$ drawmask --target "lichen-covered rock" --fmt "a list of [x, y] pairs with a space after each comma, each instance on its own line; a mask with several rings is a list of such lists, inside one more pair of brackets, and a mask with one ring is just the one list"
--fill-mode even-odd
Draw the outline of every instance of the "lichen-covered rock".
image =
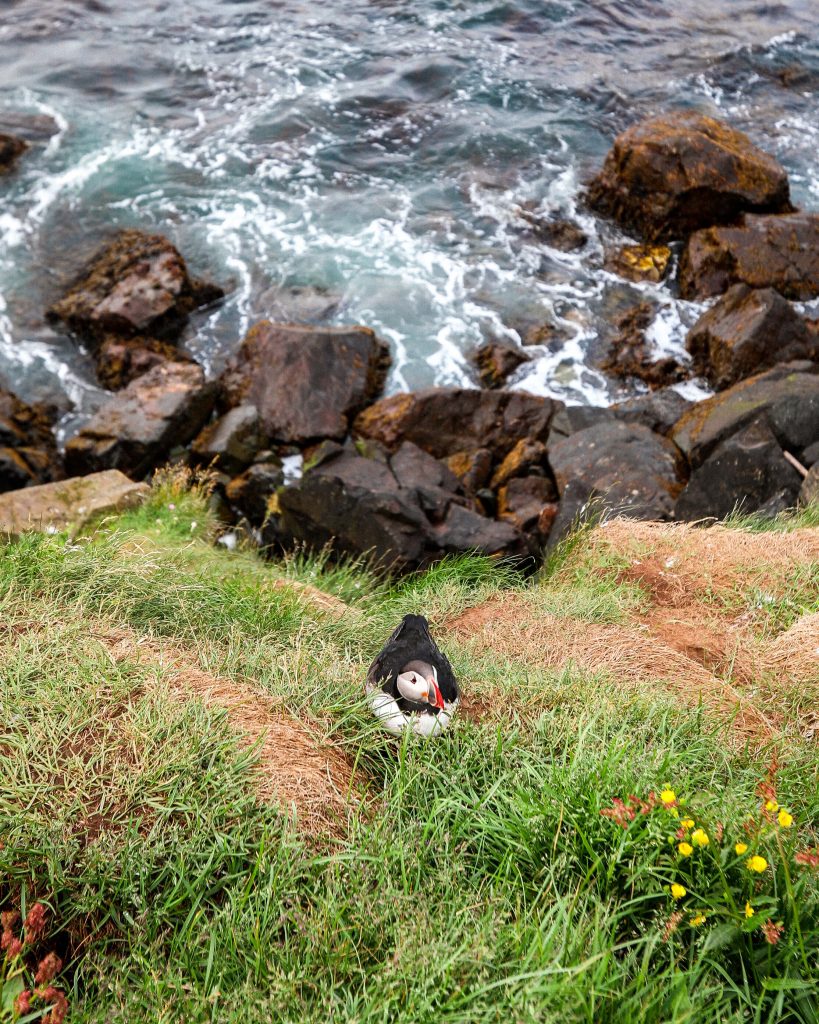
[[136, 477], [144, 476], [161, 461], [174, 446], [187, 444], [201, 429], [211, 412], [215, 396], [214, 387], [206, 382], [201, 367], [192, 363], [164, 363], [133, 381], [123, 390], [114, 395], [66, 445], [65, 458], [67, 471], [76, 475], [114, 468]]
[[611, 342], [608, 354], [601, 364], [603, 370], [620, 378], [641, 380], [653, 389], [665, 387], [682, 380], [686, 375], [685, 368], [672, 356], [655, 358], [646, 337], [646, 332], [655, 319], [657, 310], [651, 301], [642, 301], [621, 315], [617, 321], [617, 333]]
[[788, 175], [773, 157], [755, 147], [746, 135], [720, 121], [693, 111], [681, 111], [650, 118], [630, 127], [616, 139], [602, 169], [589, 187], [589, 204], [650, 241], [679, 239], [701, 228], [732, 222], [743, 211], [780, 213], [790, 210]]
[[491, 451], [496, 459], [502, 459], [520, 439], [545, 442], [555, 413], [564, 407], [560, 401], [515, 391], [488, 391], [459, 388], [432, 388], [416, 392], [398, 394], [383, 399], [366, 409], [355, 419], [354, 430], [358, 436], [373, 438], [392, 449], [408, 439], [437, 458], [445, 458], [453, 453], [485, 448]]
[[500, 342], [488, 342], [477, 349], [474, 354], [474, 361], [478, 369], [479, 378], [483, 386], [489, 388], [497, 388], [502, 387], [507, 377], [525, 362], [529, 361], [531, 357], [512, 344]]
[[59, 478], [61, 474], [61, 462], [58, 454], [49, 411], [41, 406], [30, 406], [11, 393], [0, 388], [0, 492], [13, 490], [33, 484], [43, 483]]
[[179, 351], [173, 343], [155, 338], [140, 336], [125, 338], [112, 334], [105, 336], [94, 352], [98, 380], [101, 386], [111, 391], [120, 390], [133, 380], [166, 361], [190, 361], [187, 356]]
[[492, 453], [487, 448], [480, 448], [469, 451], [458, 451], [446, 457], [444, 461], [448, 467], [460, 481], [466, 492], [472, 494], [476, 493], [487, 485], [491, 476], [493, 461]]
[[120, 232], [98, 252], [61, 299], [48, 310], [47, 315], [52, 321], [61, 321], [74, 333], [93, 346], [98, 346], [108, 334], [128, 337], [143, 335], [170, 340], [177, 338], [190, 312], [198, 306], [221, 297], [224, 293], [218, 286], [191, 278], [181, 254], [170, 241], [162, 236], [131, 229]]
[[0, 175], [1, 175], [11, 170], [22, 153], [28, 148], [28, 144], [22, 139], [17, 136], [0, 132]]
[[276, 324], [263, 320], [251, 329], [222, 378], [223, 406], [253, 404], [258, 408], [262, 430], [272, 441], [288, 444], [308, 444], [324, 438], [343, 439], [348, 432], [350, 420], [381, 392], [389, 360], [388, 348], [368, 327], [320, 327]]
[[540, 442], [521, 439], [511, 450], [496, 469], [491, 480], [491, 487], [496, 489], [508, 483], [512, 478], [526, 476], [533, 467], [543, 468], [547, 465], [547, 447]]
[[693, 358], [695, 370], [704, 377], [717, 389], [723, 389], [752, 374], [781, 362], [803, 359], [819, 360], [819, 338], [809, 331], [806, 322], [778, 292], [772, 289], [752, 289], [742, 283], [731, 287], [693, 326], [686, 339], [686, 346]]
[[664, 245], [626, 245], [606, 253], [604, 267], [624, 278], [635, 282], [648, 281], [656, 283], [662, 280], [668, 271], [671, 257], [671, 249]]
[[681, 259], [679, 283], [682, 296], [687, 299], [701, 299], [720, 294], [733, 284], [741, 282], [752, 288], [774, 288], [787, 298], [799, 301], [819, 297], [819, 214], [798, 212], [784, 216], [744, 216], [737, 225], [710, 228], [695, 232], [689, 239]]

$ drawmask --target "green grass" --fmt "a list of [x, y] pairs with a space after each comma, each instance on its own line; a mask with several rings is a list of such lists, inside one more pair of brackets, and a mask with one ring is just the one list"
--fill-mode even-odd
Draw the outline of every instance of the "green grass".
[[[795, 828], [761, 840], [772, 864], [760, 892], [730, 849], [759, 807], [758, 785], [769, 777], [771, 752], [737, 748], [701, 711], [619, 689], [613, 680], [513, 666], [463, 648], [448, 649], [461, 678], [486, 680], [510, 701], [491, 724], [462, 720], [441, 740], [393, 743], [375, 731], [360, 701], [360, 683], [370, 659], [403, 613], [424, 610], [435, 623], [503, 590], [522, 589], [538, 608], [594, 621], [615, 621], [642, 600], [638, 589], [616, 585], [613, 574], [580, 570], [568, 550], [547, 578], [527, 582], [487, 560], [458, 559], [399, 582], [380, 581], [363, 567], [301, 556], [271, 567], [249, 554], [217, 551], [205, 542], [214, 530], [201, 493], [182, 494], [169, 483], [145, 505], [73, 544], [60, 537], [28, 537], [1, 551], [0, 586], [0, 908], [42, 900], [49, 906], [49, 933], [39, 952], [55, 947], [68, 962], [61, 977], [75, 1022], [518, 1022], [816, 1022], [819, 1017], [819, 874], [793, 865], [792, 849], [815, 846], [819, 807], [816, 748], [794, 741], [776, 766], [777, 799], [795, 816]], [[341, 836], [307, 833], [256, 797], [250, 781], [254, 752], [240, 747], [225, 714], [172, 697], [164, 668], [141, 661], [112, 661], [96, 622], [110, 622], [184, 646], [202, 667], [274, 695], [307, 724], [343, 744], [368, 780], [368, 795]], [[667, 839], [679, 825], [660, 808], [623, 827], [600, 813], [617, 798], [658, 792], [670, 782], [714, 838], [686, 862]], [[352, 602], [358, 613], [336, 621], [268, 583], [273, 576], [311, 582]], [[737, 901], [754, 900], [786, 928], [772, 946], [726, 904], [725, 890]], [[666, 942], [662, 933], [675, 906], [667, 886], [685, 879], [687, 916]], [[703, 927], [688, 922], [700, 908], [708, 912]]]

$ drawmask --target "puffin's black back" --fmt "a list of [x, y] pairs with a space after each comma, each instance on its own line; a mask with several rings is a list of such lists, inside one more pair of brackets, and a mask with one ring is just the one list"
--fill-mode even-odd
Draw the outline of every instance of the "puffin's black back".
[[450, 663], [432, 639], [427, 619], [418, 615], [406, 615], [371, 665], [367, 677], [368, 684], [374, 687], [380, 687], [387, 693], [397, 697], [396, 677], [410, 661], [421, 660], [433, 665], [437, 671], [438, 684], [445, 702], [450, 703], [458, 697], [457, 682]]

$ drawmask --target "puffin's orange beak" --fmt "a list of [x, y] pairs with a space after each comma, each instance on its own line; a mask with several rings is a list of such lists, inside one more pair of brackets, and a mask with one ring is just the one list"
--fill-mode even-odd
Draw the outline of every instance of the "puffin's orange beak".
[[433, 678], [432, 683], [434, 688], [435, 700], [435, 704], [438, 708], [443, 710], [445, 706], [443, 698], [440, 690], [436, 681]]

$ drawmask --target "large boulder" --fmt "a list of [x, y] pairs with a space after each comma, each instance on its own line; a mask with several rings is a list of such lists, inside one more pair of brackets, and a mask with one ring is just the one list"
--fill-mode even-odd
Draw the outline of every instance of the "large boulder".
[[728, 389], [691, 407], [671, 429], [669, 436], [683, 452], [694, 469], [700, 466], [720, 444], [756, 420], [761, 418], [769, 425], [780, 446], [799, 457], [804, 450], [819, 438], [819, 365], [804, 362], [780, 365], [740, 382]]
[[790, 209], [788, 175], [773, 157], [755, 147], [746, 135], [715, 119], [691, 110], [655, 116], [630, 127], [617, 137], [600, 173], [591, 183], [588, 194], [591, 206], [651, 241], [681, 238], [693, 231], [716, 224], [730, 223], [743, 211], [784, 213]]
[[496, 459], [502, 459], [521, 439], [546, 442], [553, 417], [564, 405], [559, 401], [516, 391], [487, 391], [459, 388], [433, 388], [412, 393], [402, 393], [385, 398], [365, 410], [355, 419], [354, 430], [359, 436], [377, 440], [389, 448], [396, 448], [403, 440], [409, 440], [437, 458], [445, 458], [453, 453], [489, 449]]
[[798, 212], [784, 216], [744, 216], [736, 226], [714, 227], [695, 232], [688, 241], [681, 258], [679, 282], [682, 296], [687, 299], [701, 299], [720, 294], [733, 284], [741, 282], [753, 288], [774, 288], [787, 298], [795, 300], [806, 300], [819, 296], [819, 214]]
[[800, 359], [819, 359], [819, 338], [808, 330], [807, 323], [779, 293], [772, 289], [752, 289], [744, 284], [735, 284], [692, 327], [686, 339], [686, 346], [693, 358], [695, 370], [704, 377], [717, 389], [723, 389], [754, 373], [779, 363]]
[[350, 420], [381, 392], [389, 359], [387, 346], [367, 327], [320, 327], [280, 324], [262, 321], [251, 329], [221, 380], [224, 405], [254, 404], [258, 410], [263, 431], [272, 440], [282, 443], [308, 444], [323, 438], [343, 439], [348, 432]]
[[751, 513], [762, 509], [773, 514], [795, 505], [801, 481], [799, 474], [786, 460], [775, 435], [763, 418], [759, 418], [722, 442], [714, 451], [692, 474], [676, 505], [676, 519], [695, 520], [711, 516], [722, 519], [736, 509]]
[[51, 423], [50, 411], [40, 406], [30, 406], [11, 393], [0, 388], [0, 492], [13, 490], [33, 484], [44, 483], [57, 478], [61, 475], [61, 467]]
[[47, 311], [50, 320], [63, 322], [69, 330], [93, 346], [97, 346], [109, 335], [128, 337], [142, 335], [171, 340], [178, 336], [190, 312], [198, 306], [222, 296], [224, 291], [215, 285], [192, 278], [180, 253], [167, 238], [135, 229], [121, 231], [98, 252], [61, 299]]
[[28, 144], [22, 139], [14, 135], [0, 132], [0, 175], [11, 170], [19, 157], [28, 147]]
[[693, 403], [681, 395], [671, 387], [665, 387], [652, 392], [616, 403], [610, 407], [612, 414], [625, 422], [639, 423], [660, 434], [667, 435], [674, 425]]
[[549, 451], [549, 460], [562, 499], [571, 483], [573, 502], [581, 504], [592, 494], [601, 497], [607, 506], [623, 514], [640, 519], [668, 519], [672, 517], [675, 501], [684, 484], [683, 460], [674, 444], [641, 425], [613, 420], [580, 431], [555, 444]]
[[215, 395], [214, 386], [205, 382], [203, 370], [194, 363], [164, 363], [135, 380], [105, 404], [66, 446], [65, 457], [67, 471], [76, 475], [114, 468], [136, 477], [144, 476], [163, 459], [174, 446], [186, 444], [198, 433], [211, 413]]

